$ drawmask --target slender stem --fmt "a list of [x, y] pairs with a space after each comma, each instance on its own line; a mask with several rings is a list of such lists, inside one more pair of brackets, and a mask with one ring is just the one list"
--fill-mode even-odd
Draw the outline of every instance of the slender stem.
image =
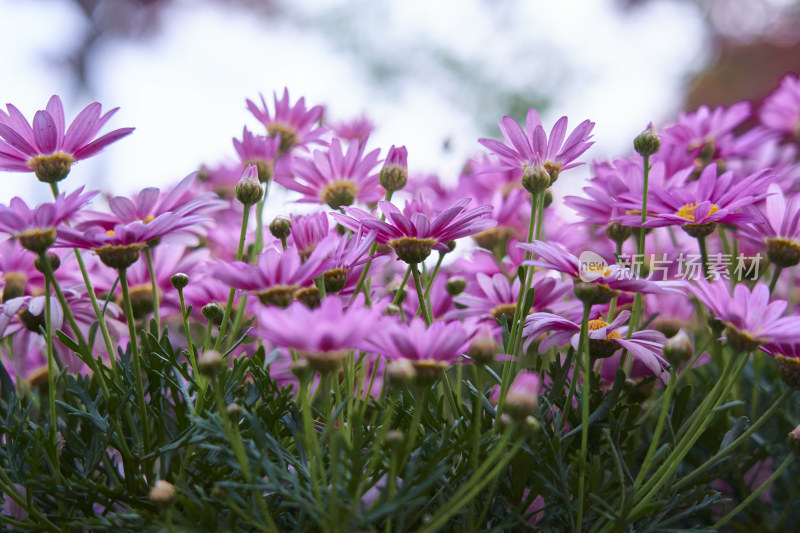
[[717, 530], [723, 526], [746, 507], [754, 500], [779, 477], [791, 464], [795, 458], [795, 453], [790, 453], [779, 467], [760, 487], [751, 493], [748, 497], [729, 513], [712, 526], [712, 530]]
[[[214, 349], [218, 351], [221, 346], [222, 340], [225, 334], [233, 305], [235, 292], [235, 288], [230, 287], [221, 325], [215, 342]], [[244, 246], [246, 238], [246, 233], [251, 205], [245, 203], [244, 207], [236, 258], [237, 261], [241, 261], [243, 256]], [[261, 219], [261, 211], [263, 208], [262, 202], [259, 202], [259, 224]], [[260, 231], [257, 235], [257, 242], [260, 235]]]
[[792, 389], [788, 389], [776, 400], [770, 408], [766, 411], [745, 431], [737, 438], [727, 446], [719, 451], [685, 477], [675, 484], [674, 489], [679, 490], [687, 486], [702, 473], [716, 464], [722, 459], [736, 449], [742, 444], [757, 430], [765, 423], [770, 420], [773, 413], [782, 407], [795, 391]]
[[[51, 285], [47, 279], [45, 285], [46, 293], [45, 306], [47, 363], [48, 371], [48, 392], [50, 424], [50, 437], [54, 452], [54, 461], [56, 466], [56, 470], [60, 473], [60, 464], [59, 455], [57, 451], [57, 424], [55, 398], [56, 389], [55, 378], [56, 368], [54, 360], [53, 345], [52, 313], [51, 292]], [[18, 357], [23, 354], [17, 354]]]
[[145, 256], [148, 272], [151, 282], [153, 305], [153, 316], [156, 322], [156, 330], [160, 333], [161, 328], [160, 323], [160, 304], [159, 291], [156, 279], [152, 256], [152, 250], [150, 246], [145, 246]]
[[112, 341], [109, 332], [105, 318], [104, 312], [99, 306], [94, 289], [80, 251], [74, 247], [74, 253], [80, 269], [85, 286], [101, 331], [108, 354], [112, 372], [116, 372], [116, 352]]
[[426, 305], [419, 271], [416, 263], [409, 264], [413, 275], [418, 297], [418, 304], [419, 308], [422, 312], [422, 315], [427, 325], [430, 326], [432, 322], [430, 311]]
[[[579, 460], [579, 477], [577, 519], [576, 517], [577, 532], [581, 531], [582, 526], [584, 503], [585, 475], [586, 460], [588, 445], [589, 419], [589, 407], [591, 383], [591, 363], [589, 350], [588, 333], [589, 318], [592, 304], [584, 303], [584, 308], [580, 333], [578, 356], [583, 358], [583, 373], [584, 381], [583, 386], [582, 411], [581, 452]], [[573, 379], [575, 379], [574, 375], [577, 369], [573, 369]]]
[[[369, 291], [364, 285], [371, 267], [372, 262], [371, 258], [365, 265], [360, 276], [352, 296], [349, 303], [352, 304], [355, 300], [360, 292], [364, 289], [365, 301], [366, 305], [372, 307]], [[378, 243], [374, 242], [371, 246], [369, 252], [370, 257], [374, 255], [377, 249]], [[393, 191], [387, 191], [385, 201], [390, 202], [393, 195]], [[386, 216], [383, 213], [380, 220], [385, 221]]]
[[[608, 322], [612, 322], [615, 317], [618, 296], [614, 296], [611, 301], [607, 317], [608, 317]], [[623, 242], [621, 241], [616, 243], [616, 248], [615, 257], [618, 262], [622, 252], [623, 246]]]
[[781, 273], [784, 267], [779, 265], [775, 265], [775, 268], [769, 287], [770, 294], [774, 294], [774, 290]]
[[638, 487], [646, 475], [655, 452], [657, 448], [669, 408], [671, 398], [675, 388], [676, 378], [676, 371], [674, 366], [670, 368], [670, 379], [662, 399], [661, 410], [655, 431], [641, 468], [635, 480], [634, 485]]
[[409, 428], [406, 444], [403, 453], [401, 467], [403, 467], [414, 448], [419, 425], [424, 408], [425, 409], [429, 392], [429, 388], [425, 388], [421, 392], [418, 388], [415, 392], [416, 402], [415, 400], [414, 410]]
[[708, 255], [705, 236], [697, 237], [701, 257], [703, 274], [705, 279], [709, 281], [708, 262]]
[[129, 291], [126, 269], [122, 267], [119, 271], [120, 283], [123, 295], [123, 301], [129, 332], [131, 351], [131, 355], [133, 363], [135, 388], [138, 400], [138, 408], [143, 438], [146, 453], [151, 451], [149, 429], [145, 397], [142, 379], [141, 362], [138, 347], [136, 331], [131, 301]]
[[[214, 385], [218, 411], [225, 431], [245, 480], [250, 485], [253, 481], [250, 470], [250, 466], [238, 426], [230, 420], [224, 400], [221, 381], [218, 374]], [[269, 531], [273, 531], [277, 533], [278, 530], [270, 514], [265, 502], [263, 495], [259, 489], [253, 488], [254, 500], [264, 516]]]
[[430, 294], [433, 283], [439, 271], [445, 255], [447, 255], [443, 252], [439, 252], [439, 256], [437, 262], [431, 275], [427, 280], [425, 290], [425, 299], [428, 303], [430, 299]]
[[480, 490], [500, 475], [514, 457], [524, 443], [524, 439], [517, 439], [510, 450], [506, 450], [506, 446], [510, 437], [510, 430], [503, 434], [500, 440], [481, 466], [453, 496], [450, 500], [440, 507], [438, 512], [428, 521], [420, 533], [432, 533], [441, 529], [453, 515], [457, 513], [478, 494]]

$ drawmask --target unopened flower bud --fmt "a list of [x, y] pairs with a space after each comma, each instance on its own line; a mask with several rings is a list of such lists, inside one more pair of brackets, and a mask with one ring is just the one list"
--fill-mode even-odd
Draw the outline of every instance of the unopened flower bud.
[[412, 383], [416, 377], [417, 372], [411, 362], [405, 359], [398, 359], [391, 362], [388, 366], [386, 371], [388, 383], [393, 387], [400, 388], [405, 387]]
[[383, 313], [385, 315], [400, 315], [401, 311], [401, 309], [398, 305], [394, 304], [390, 304], [384, 308]]
[[379, 174], [379, 181], [381, 186], [388, 192], [392, 192], [400, 190], [404, 188], [407, 182], [408, 175], [407, 164], [407, 150], [405, 146], [398, 147], [392, 146], [389, 150], [387, 157]]
[[779, 354], [775, 354], [775, 358], [778, 365], [779, 372], [784, 382], [795, 391], [800, 390], [800, 359], [792, 357], [786, 357]]
[[185, 288], [189, 283], [189, 277], [184, 273], [175, 273], [171, 278], [171, 283], [174, 288], [179, 290]]
[[638, 135], [634, 140], [633, 144], [636, 152], [643, 156], [649, 156], [658, 152], [660, 148], [660, 141], [653, 127], [652, 123], [650, 123], [645, 130]]
[[211, 378], [215, 376], [224, 369], [225, 362], [221, 354], [215, 350], [206, 350], [201, 356], [198, 361], [198, 369], [200, 373]]
[[545, 191], [544, 195], [543, 204], [544, 208], [548, 207], [552, 204], [553, 200], [553, 195], [552, 193], [549, 189]]
[[605, 232], [607, 237], [608, 237], [617, 244], [621, 244], [631, 236], [632, 231], [631, 227], [624, 226], [618, 221], [612, 221], [607, 224]]
[[522, 179], [522, 184], [525, 189], [533, 195], [537, 195], [545, 191], [550, 186], [551, 180], [550, 175], [544, 167], [537, 165], [535, 166], [528, 166], [524, 171]]
[[663, 354], [670, 364], [677, 366], [689, 360], [693, 354], [693, 342], [685, 330], [681, 329], [675, 336], [667, 340], [663, 349]]
[[238, 417], [239, 413], [240, 415], [241, 410], [240, 406], [236, 403], [235, 402], [231, 402], [226, 406], [226, 410], [228, 415], [234, 417]]
[[800, 426], [798, 426], [788, 434], [787, 439], [787, 445], [793, 453], [800, 456]]
[[309, 363], [306, 359], [300, 359], [292, 363], [291, 367], [291, 371], [294, 376], [297, 377], [300, 382], [303, 383], [309, 380], [312, 376], [314, 372]]
[[277, 216], [269, 225], [269, 229], [271, 233], [274, 237], [282, 240], [288, 238], [291, 233], [291, 220], [285, 217]]
[[[49, 261], [51, 269], [54, 272], [60, 267], [61, 263], [60, 257], [55, 254], [51, 252], [47, 252], [47, 257]], [[44, 266], [41, 262], [41, 256], [37, 256], [34, 260], [34, 266], [39, 272], [46, 273]]]
[[174, 500], [175, 496], [175, 487], [170, 483], [159, 479], [151, 489], [150, 488], [149, 497], [150, 501], [160, 508], [168, 507]]
[[404, 445], [406, 440], [405, 434], [402, 430], [396, 429], [387, 431], [385, 438], [385, 442], [388, 448], [394, 451], [401, 449]]
[[529, 416], [534, 415], [538, 408], [538, 400], [541, 383], [541, 379], [537, 373], [529, 371], [522, 371], [512, 383], [506, 395], [505, 410], [514, 420], [522, 420]]
[[493, 337], [484, 335], [478, 337], [473, 341], [468, 350], [467, 355], [472, 358], [475, 362], [482, 364], [488, 364], [492, 362], [494, 358], [500, 351], [500, 347]]
[[263, 190], [259, 181], [257, 165], [248, 165], [245, 170], [240, 180], [237, 184], [235, 190], [235, 197], [245, 206], [253, 205], [260, 201], [263, 196]]
[[455, 276], [448, 279], [446, 285], [446, 289], [448, 293], [452, 296], [456, 296], [460, 294], [465, 290], [467, 282], [465, 278], [459, 276]]
[[218, 317], [222, 315], [223, 311], [221, 307], [216, 303], [212, 302], [202, 307], [201, 311], [204, 317], [208, 320], [213, 320]]

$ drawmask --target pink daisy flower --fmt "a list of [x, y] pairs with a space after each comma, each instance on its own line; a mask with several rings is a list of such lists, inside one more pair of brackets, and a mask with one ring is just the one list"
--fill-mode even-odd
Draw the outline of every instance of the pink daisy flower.
[[275, 171], [275, 166], [279, 160], [281, 140], [279, 135], [264, 137], [255, 135], [246, 128], [243, 128], [242, 140], [234, 138], [233, 141], [234, 148], [244, 168], [251, 164], [256, 166], [258, 170], [258, 178], [260, 182], [265, 183], [271, 179]]
[[578, 166], [574, 161], [594, 143], [589, 141], [595, 123], [586, 120], [579, 124], [565, 141], [568, 124], [568, 117], [561, 117], [553, 127], [548, 138], [538, 113], [535, 109], [529, 109], [526, 119], [525, 131], [512, 117], [506, 116], [498, 123], [506, 143], [490, 139], [477, 140], [500, 159], [499, 168], [525, 170], [529, 167], [544, 166], [551, 178], [551, 183], [556, 180], [560, 172]]
[[332, 243], [326, 240], [316, 247], [303, 262], [297, 250], [293, 246], [283, 250], [274, 247], [266, 249], [258, 258], [257, 264], [253, 265], [239, 261], [231, 263], [217, 263], [213, 268], [214, 275], [220, 280], [237, 289], [253, 292], [264, 305], [273, 305], [286, 308], [291, 302], [297, 290], [308, 284], [325, 270], [328, 256], [331, 251]]
[[384, 319], [380, 326], [373, 329], [373, 334], [368, 340], [374, 351], [392, 361], [403, 359], [409, 361], [416, 370], [418, 382], [422, 384], [432, 384], [446, 368], [455, 363], [468, 349], [479, 330], [474, 322], [449, 322], [435, 321], [429, 328], [421, 318], [415, 317], [407, 324], [396, 320]]
[[470, 201], [467, 197], [454, 203], [437, 216], [432, 218], [421, 213], [419, 209], [411, 209], [406, 205], [405, 214], [389, 202], [381, 201], [379, 205], [389, 223], [382, 221], [369, 213], [357, 208], [345, 208], [346, 215], [331, 213], [335, 220], [343, 226], [356, 232], [362, 224], [368, 229], [378, 230], [376, 241], [388, 245], [394, 249], [399, 259], [409, 263], [419, 263], [429, 256], [433, 249], [444, 251], [449, 250], [446, 243], [467, 236], [475, 234], [495, 226], [496, 222], [485, 217], [491, 213], [491, 205], [465, 210]]
[[800, 263], [800, 195], [795, 194], [787, 201], [780, 187], [774, 183], [769, 185], [763, 213], [758, 211], [759, 219], [751, 224], [741, 227], [740, 235], [760, 245], [766, 244], [768, 257], [770, 261], [782, 267], [790, 267]]
[[[768, 196], [769, 193], [759, 193], [778, 177], [769, 170], [764, 170], [743, 178], [736, 177], [733, 172], [727, 172], [717, 177], [717, 165], [713, 162], [703, 170], [695, 186], [667, 189], [656, 184], [650, 189], [648, 201], [648, 215], [643, 227], [661, 227], [679, 224], [690, 235], [694, 237], [706, 236], [713, 232], [716, 223], [727, 223], [739, 226], [745, 223], [758, 221], [758, 216], [743, 209]], [[618, 220], [629, 226], [641, 226], [641, 214], [619, 216]]]
[[[642, 330], [634, 332], [630, 339], [626, 338], [628, 327], [623, 325], [630, 319], [630, 312], [626, 310], [621, 312], [610, 324], [599, 318], [589, 321], [589, 353], [592, 358], [598, 359], [610, 357], [619, 350], [625, 348], [646, 366], [653, 374], [660, 376], [669, 365], [662, 355], [663, 348], [666, 338], [663, 333], [653, 330]], [[525, 345], [526, 349], [532, 342], [545, 333], [552, 332], [549, 336], [542, 339], [539, 345], [539, 351], [543, 352], [553, 346], [560, 346], [570, 342], [573, 348], [578, 349], [580, 333], [580, 324], [560, 316], [548, 313], [534, 313], [527, 318], [523, 333], [526, 338]]]
[[95, 102], [84, 108], [73, 121], [67, 130], [62, 102], [58, 96], [54, 95], [49, 100], [45, 110], [37, 111], [31, 125], [17, 108], [9, 103], [6, 107], [7, 112], [0, 110], [0, 170], [27, 172], [33, 171], [40, 181], [53, 183], [64, 179], [68, 174], [73, 163], [94, 155], [110, 144], [132, 132], [135, 128], [120, 128], [93, 140], [98, 132], [119, 108], [112, 109], [101, 116], [101, 105]]
[[378, 174], [373, 172], [378, 163], [379, 149], [374, 150], [365, 155], [365, 143], [361, 144], [352, 140], [344, 153], [339, 139], [334, 139], [326, 151], [315, 150], [312, 159], [293, 159], [294, 177], [279, 176], [274, 180], [287, 188], [303, 194], [299, 202], [327, 204], [333, 209], [351, 205], [357, 200], [364, 203], [375, 202], [383, 196], [383, 191], [380, 187]]
[[691, 285], [690, 289], [699, 300], [714, 313], [716, 319], [725, 324], [728, 342], [735, 348], [741, 351], [751, 351], [760, 346], [772, 343], [784, 343], [789, 344], [800, 343], [800, 316], [783, 316], [789, 304], [783, 300], [770, 301], [770, 291], [764, 283], [757, 283], [752, 291], [743, 284], [736, 284], [732, 296], [724, 282], [710, 283], [698, 279], [696, 284]]
[[283, 154], [296, 146], [304, 146], [311, 143], [325, 144], [321, 138], [325, 132], [324, 128], [318, 126], [318, 122], [321, 120], [324, 108], [320, 106], [315, 106], [310, 109], [306, 108], [304, 96], [300, 98], [294, 105], [290, 104], [288, 89], [285, 88], [282, 98], [277, 98], [277, 93], [273, 93], [274, 101], [274, 110], [271, 114], [263, 95], [260, 95], [262, 107], [250, 100], [246, 101], [248, 110], [265, 126], [270, 137], [280, 136], [280, 150]]
[[787, 136], [795, 136], [800, 135], [800, 79], [796, 73], [788, 73], [781, 79], [780, 84], [763, 102], [759, 111], [759, 117], [762, 124], [771, 129]]
[[537, 259], [522, 262], [526, 265], [531, 265], [556, 270], [572, 277], [575, 282], [576, 286], [594, 288], [593, 304], [607, 303], [621, 291], [625, 292], [654, 293], [683, 293], [680, 289], [682, 282], [660, 281], [652, 281], [644, 279], [640, 279], [629, 269], [616, 264], [605, 266], [600, 270], [593, 270], [589, 267], [582, 266], [579, 258], [574, 255], [558, 244], [551, 244], [535, 240], [528, 244], [518, 244], [519, 248], [531, 252]]
[[330, 126], [335, 136], [343, 140], [348, 141], [356, 140], [362, 143], [368, 138], [375, 129], [375, 125], [365, 116], [360, 117], [352, 120], [337, 123]]
[[141, 252], [147, 244], [168, 235], [183, 232], [196, 225], [204, 223], [209, 219], [196, 215], [183, 216], [177, 213], [166, 212], [147, 221], [137, 220], [127, 223], [118, 223], [108, 230], [104, 224], [96, 225], [87, 224], [81, 229], [60, 226], [57, 233], [57, 244], [61, 246], [89, 249], [97, 253], [104, 264], [114, 269], [126, 269], [138, 260]]
[[311, 309], [299, 302], [294, 302], [285, 309], [270, 307], [261, 307], [257, 313], [258, 321], [257, 334], [277, 346], [291, 348], [298, 351], [317, 371], [334, 371], [350, 350], [355, 349], [363, 350], [368, 349], [367, 338], [379, 325], [380, 309], [367, 307], [362, 303], [346, 307], [344, 301], [335, 295], [325, 298], [317, 308]]
[[19, 196], [12, 199], [9, 206], [0, 205], [0, 231], [18, 239], [24, 248], [39, 254], [44, 253], [56, 240], [56, 228], [61, 224], [73, 218], [98, 193], [94, 191], [83, 194], [83, 187], [69, 195], [59, 194], [53, 202], [43, 203], [31, 210]]

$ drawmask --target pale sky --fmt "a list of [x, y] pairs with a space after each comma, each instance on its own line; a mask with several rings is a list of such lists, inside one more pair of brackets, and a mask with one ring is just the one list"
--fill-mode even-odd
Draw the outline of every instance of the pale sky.
[[[584, 156], [588, 159], [627, 154], [632, 138], [652, 119], [657, 125], [672, 119], [680, 108], [681, 89], [688, 76], [703, 63], [706, 35], [691, 4], [658, 0], [628, 14], [617, 13], [614, 0], [545, 1], [411, 0], [389, 3], [335, 0], [294, 3], [289, 17], [267, 22], [243, 10], [200, 1], [178, 0], [167, 8], [160, 33], [146, 41], [113, 41], [101, 44], [94, 58], [93, 95], [78, 94], [65, 68], [54, 64], [62, 50], [73, 47], [84, 21], [71, 4], [55, 0], [0, 1], [0, 103], [15, 103], [30, 120], [54, 92], [63, 97], [68, 121], [85, 105], [97, 99], [105, 108], [121, 108], [105, 129], [132, 126], [138, 130], [92, 159], [76, 165], [61, 187], [70, 191], [84, 183], [123, 194], [147, 185], [162, 186], [178, 180], [202, 164], [234, 156], [230, 138], [240, 136], [243, 124], [261, 132], [245, 108], [245, 99], [288, 87], [293, 101], [304, 95], [308, 104], [326, 104], [328, 117], [341, 120], [365, 114], [379, 127], [370, 142], [384, 153], [392, 143], [408, 146], [411, 171], [436, 172], [452, 182], [466, 157], [483, 152], [476, 139], [488, 134], [454, 99], [461, 89], [438, 77], [427, 55], [432, 46], [477, 64], [483, 76], [523, 90], [533, 84], [550, 95], [552, 105], [543, 116], [547, 128], [561, 115], [568, 115], [572, 126], [587, 118], [595, 121], [595, 146]], [[402, 78], [388, 87], [377, 86], [351, 50], [353, 43], [367, 47], [372, 56], [384, 54], [405, 65]], [[31, 175], [0, 172], [0, 202], [19, 194], [30, 201], [47, 199], [48, 190]], [[323, 21], [345, 16], [354, 29], [338, 37]], [[576, 192], [581, 178], [559, 184], [562, 192]], [[565, 62], [569, 75], [547, 76], [561, 70], [558, 61]], [[443, 154], [442, 140], [451, 139], [452, 151]]]

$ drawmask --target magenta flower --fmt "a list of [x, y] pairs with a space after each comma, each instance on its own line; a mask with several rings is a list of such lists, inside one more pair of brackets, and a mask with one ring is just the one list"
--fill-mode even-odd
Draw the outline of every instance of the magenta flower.
[[290, 215], [291, 225], [291, 234], [289, 242], [294, 244], [300, 254], [301, 258], [307, 257], [314, 249], [318, 243], [330, 235], [328, 214], [323, 212], [306, 215]]
[[212, 193], [199, 193], [193, 189], [195, 184], [196, 173], [192, 173], [177, 184], [163, 192], [153, 187], [145, 188], [131, 198], [117, 196], [109, 200], [110, 214], [89, 211], [85, 212], [81, 223], [75, 225], [79, 229], [85, 229], [94, 226], [99, 226], [106, 230], [116, 231], [116, 226], [140, 222], [149, 225], [165, 214], [173, 215], [169, 220], [174, 220], [189, 217], [189, 221], [179, 227], [174, 227], [164, 234], [181, 235], [187, 233], [202, 234], [204, 226], [212, 221], [204, 215], [226, 208], [228, 204]]
[[795, 136], [800, 135], [800, 78], [795, 73], [788, 73], [781, 79], [779, 87], [772, 91], [770, 95], [764, 99], [759, 112], [759, 117], [762, 124], [771, 129], [787, 136]]
[[148, 243], [171, 234], [175, 234], [207, 221], [205, 217], [194, 215], [185, 216], [175, 213], [165, 212], [146, 222], [142, 220], [135, 220], [129, 223], [119, 223], [107, 230], [104, 225], [91, 225], [87, 223], [82, 229], [67, 227], [59, 228], [57, 234], [58, 245], [92, 250], [98, 254], [102, 262], [111, 268], [120, 269], [127, 268], [137, 261], [141, 252]]
[[764, 128], [754, 128], [742, 135], [735, 135], [734, 130], [751, 116], [751, 106], [749, 102], [738, 102], [727, 108], [719, 106], [712, 110], [707, 106], [701, 106], [694, 112], [680, 113], [678, 124], [667, 127], [660, 136], [661, 148], [655, 158], [666, 162], [668, 173], [691, 167], [696, 175], [709, 164], [739, 157], [746, 157], [772, 135]]
[[506, 410], [514, 419], [523, 419], [528, 416], [532, 416], [536, 413], [538, 406], [539, 393], [542, 385], [540, 376], [536, 372], [528, 371], [523, 371], [518, 374], [510, 386], [506, 396]]
[[594, 265], [590, 266], [582, 266], [579, 258], [574, 255], [558, 244], [551, 244], [535, 240], [528, 244], [519, 244], [518, 247], [535, 255], [537, 259], [522, 262], [526, 265], [531, 265], [556, 270], [571, 276], [576, 283], [582, 280], [588, 286], [594, 285], [600, 293], [592, 303], [607, 303], [613, 296], [618, 295], [617, 291], [661, 294], [666, 293], [683, 293], [680, 289], [682, 282], [662, 281], [653, 281], [637, 278], [635, 274], [629, 269], [616, 264], [600, 265], [602, 269], [594, 269]]
[[484, 206], [464, 211], [471, 199], [464, 198], [457, 201], [433, 219], [421, 213], [418, 209], [410, 210], [407, 203], [405, 214], [389, 202], [382, 201], [378, 204], [390, 223], [384, 222], [363, 210], [356, 208], [345, 208], [347, 215], [331, 213], [335, 220], [343, 226], [357, 232], [362, 223], [366, 229], [378, 230], [376, 241], [391, 246], [395, 251], [400, 259], [408, 263], [417, 263], [423, 261], [433, 250], [448, 251], [447, 242], [486, 230], [496, 225], [495, 221], [485, 218], [491, 211], [491, 206]]
[[743, 226], [740, 232], [742, 236], [760, 245], [766, 244], [768, 257], [770, 261], [782, 267], [790, 267], [800, 263], [800, 195], [794, 194], [787, 203], [785, 196], [778, 185], [773, 183], [768, 186], [764, 212], [759, 212], [759, 220], [749, 225]]
[[478, 139], [481, 143], [500, 159], [499, 168], [524, 170], [529, 167], [542, 166], [550, 173], [551, 182], [556, 180], [560, 172], [579, 165], [573, 162], [594, 143], [589, 141], [594, 123], [585, 119], [564, 141], [568, 125], [568, 117], [561, 117], [552, 128], [548, 139], [537, 111], [531, 108], [527, 114], [525, 130], [508, 115], [498, 123], [506, 143], [490, 139]]
[[[743, 178], [736, 177], [733, 172], [727, 172], [717, 177], [717, 165], [713, 162], [703, 170], [695, 187], [689, 186], [672, 189], [667, 189], [656, 184], [651, 188], [647, 207], [648, 215], [644, 227], [660, 227], [672, 225], [681, 225], [686, 232], [695, 237], [709, 235], [714, 229], [714, 223], [727, 223], [739, 226], [744, 223], [758, 221], [758, 216], [742, 210], [769, 195], [761, 192], [778, 177], [769, 170], [764, 170]], [[623, 215], [618, 218], [625, 226], [641, 226], [641, 214]]]
[[275, 165], [280, 154], [280, 148], [281, 140], [279, 135], [266, 137], [253, 135], [246, 127], [243, 129], [242, 140], [233, 139], [233, 144], [239, 158], [242, 162], [243, 168], [250, 164], [255, 165], [258, 170], [258, 178], [262, 183], [266, 183], [273, 177]]
[[36, 255], [22, 248], [15, 239], [0, 242], [0, 273], [2, 277], [2, 301], [7, 301], [13, 298], [25, 295], [30, 295], [36, 292], [40, 294], [44, 286], [44, 275], [36, 269], [34, 263]]
[[33, 171], [39, 180], [52, 183], [64, 179], [68, 174], [73, 163], [94, 155], [110, 144], [132, 132], [135, 128], [124, 128], [115, 130], [93, 140], [98, 132], [118, 109], [113, 109], [101, 116], [101, 104], [93, 103], [84, 108], [66, 130], [62, 101], [56, 94], [49, 99], [45, 110], [36, 111], [32, 126], [17, 108], [9, 103], [6, 107], [7, 112], [0, 111], [0, 170], [27, 172]]
[[696, 284], [689, 286], [692, 292], [715, 316], [726, 327], [727, 341], [736, 349], [742, 351], [751, 351], [760, 346], [772, 343], [780, 343], [789, 344], [800, 343], [800, 316], [782, 316], [789, 305], [783, 300], [770, 301], [770, 293], [768, 287], [762, 283], [756, 284], [752, 291], [743, 284], [736, 285], [732, 296], [723, 282], [709, 283], [704, 280], [697, 280]]
[[[515, 277], [512, 284], [504, 274], [495, 274], [491, 277], [482, 273], [477, 273], [476, 278], [478, 287], [473, 291], [456, 296], [453, 301], [464, 308], [453, 310], [445, 316], [449, 320], [471, 317], [495, 321], [504, 315], [510, 325], [514, 316], [520, 285], [519, 278]], [[549, 276], [542, 272], [538, 272], [533, 275], [532, 282], [532, 287], [534, 291], [533, 311], [542, 311], [561, 301], [571, 287], [569, 283]]]
[[375, 129], [374, 124], [364, 116], [348, 121], [335, 124], [330, 126], [335, 136], [346, 141], [351, 141], [356, 140], [362, 143], [366, 140]]
[[24, 248], [40, 254], [46, 251], [55, 241], [57, 227], [64, 222], [73, 218], [98, 193], [95, 191], [83, 194], [83, 187], [69, 195], [60, 194], [55, 198], [54, 202], [41, 204], [34, 209], [30, 209], [24, 201], [18, 197], [12, 199], [9, 206], [0, 205], [0, 232], [8, 234], [18, 239]]
[[[589, 352], [592, 358], [608, 358], [622, 348], [626, 349], [655, 375], [660, 376], [663, 370], [669, 366], [661, 354], [666, 338], [663, 333], [653, 330], [642, 330], [634, 332], [630, 339], [626, 338], [628, 327], [623, 325], [630, 319], [630, 312], [626, 310], [621, 312], [610, 324], [599, 318], [589, 321]], [[548, 332], [553, 332], [539, 343], [539, 351], [542, 352], [553, 346], [559, 346], [571, 342], [572, 347], [577, 349], [579, 342], [580, 324], [560, 316], [548, 313], [534, 313], [527, 318], [523, 333], [526, 338], [525, 345], [526, 349], [536, 338]]]
[[290, 104], [288, 89], [285, 88], [282, 98], [277, 98], [277, 93], [273, 93], [274, 101], [274, 110], [271, 114], [264, 97], [260, 95], [262, 107], [258, 107], [256, 103], [248, 99], [246, 103], [248, 109], [266, 128], [270, 137], [280, 136], [280, 151], [285, 153], [295, 146], [304, 146], [311, 143], [325, 144], [321, 137], [325, 133], [325, 129], [317, 125], [322, 116], [323, 106], [315, 106], [310, 109], [306, 108], [304, 96], [300, 98], [294, 106]]
[[219, 263], [213, 267], [214, 276], [234, 288], [255, 293], [264, 305], [274, 305], [286, 308], [291, 302], [296, 291], [309, 283], [323, 272], [327, 264], [326, 260], [333, 246], [330, 241], [323, 241], [309, 255], [303, 263], [298, 252], [293, 246], [283, 250], [269, 248], [259, 256], [257, 263], [253, 265], [239, 261], [232, 263]]
[[334, 138], [327, 151], [315, 150], [311, 160], [297, 158], [293, 162], [294, 177], [279, 176], [274, 180], [289, 189], [299, 192], [304, 196], [298, 201], [308, 203], [320, 203], [329, 205], [333, 209], [351, 205], [357, 200], [363, 202], [375, 202], [383, 196], [383, 192], [380, 188], [378, 174], [373, 172], [378, 162], [379, 149], [374, 150], [364, 155], [365, 143], [360, 145], [357, 141], [351, 141], [344, 154], [340, 141]]
[[285, 309], [273, 307], [261, 307], [257, 313], [258, 321], [257, 334], [277, 346], [291, 348], [298, 351], [316, 370], [327, 371], [335, 369], [350, 349], [368, 350], [367, 337], [379, 326], [380, 308], [370, 308], [363, 305], [363, 301], [347, 307], [342, 299], [336, 296], [329, 296], [324, 299], [318, 307], [311, 309], [299, 302], [294, 302]]
[[431, 384], [441, 375], [442, 371], [456, 362], [468, 349], [479, 330], [474, 322], [449, 322], [435, 321], [429, 328], [421, 318], [415, 317], [407, 324], [389, 319], [385, 319], [368, 340], [374, 351], [392, 361], [403, 359], [410, 361], [416, 370], [417, 376], [421, 383]]

